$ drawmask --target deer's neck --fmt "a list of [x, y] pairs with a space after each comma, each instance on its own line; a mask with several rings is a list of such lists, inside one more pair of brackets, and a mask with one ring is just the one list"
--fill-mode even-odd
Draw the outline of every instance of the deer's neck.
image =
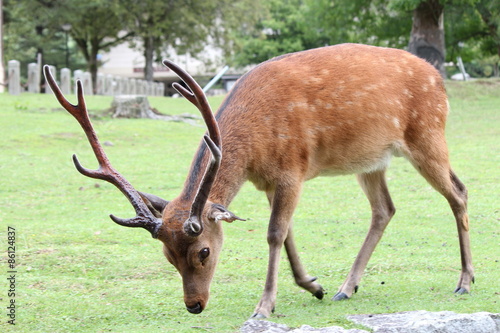
[[[223, 139], [222, 150], [222, 160], [220, 168], [209, 195], [209, 200], [215, 203], [218, 203], [228, 207], [242, 186], [246, 179], [245, 172], [245, 167], [242, 160], [235, 156], [235, 152], [230, 146], [226, 151]], [[185, 182], [183, 191], [181, 195], [182, 199], [188, 201], [192, 201], [196, 194], [201, 183], [208, 164], [211, 158], [211, 153], [204, 142], [202, 141], [193, 160], [188, 177]]]

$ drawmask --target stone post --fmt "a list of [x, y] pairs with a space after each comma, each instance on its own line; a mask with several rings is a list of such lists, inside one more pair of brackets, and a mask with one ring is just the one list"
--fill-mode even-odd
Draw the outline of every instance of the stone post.
[[19, 95], [21, 93], [20, 78], [20, 62], [16, 60], [12, 60], [8, 62], [8, 78], [7, 76], [8, 88], [9, 94], [15, 95]]
[[40, 80], [39, 71], [37, 63], [29, 63], [28, 65], [27, 86], [27, 91], [30, 93], [40, 93]]
[[60, 72], [60, 86], [62, 93], [66, 95], [71, 94], [71, 70], [67, 68], [62, 68]]
[[113, 76], [109, 74], [105, 76], [105, 95], [112, 96], [114, 91], [114, 83]]
[[143, 93], [142, 80], [138, 79], [136, 81], [136, 95], [143, 95]]
[[127, 95], [129, 94], [129, 90], [130, 80], [129, 78], [123, 77], [122, 80], [122, 94]]
[[103, 73], [99, 73], [97, 74], [96, 87], [96, 94], [99, 95], [105, 95], [105, 77]]
[[134, 79], [130, 79], [129, 84], [129, 89], [128, 94], [131, 95], [136, 95], [136, 81], [138, 80]]
[[86, 95], [93, 95], [93, 87], [91, 73], [89, 72], [84, 72], [83, 75], [83, 88]]
[[164, 96], [164, 83], [158, 83], [157, 86], [157, 96]]

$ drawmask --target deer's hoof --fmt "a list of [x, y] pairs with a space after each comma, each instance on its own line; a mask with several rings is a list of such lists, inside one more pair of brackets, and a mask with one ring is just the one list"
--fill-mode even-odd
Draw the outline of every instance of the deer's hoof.
[[332, 299], [334, 301], [339, 301], [349, 299], [349, 298], [346, 294], [342, 292], [338, 292]]
[[468, 292], [468, 290], [462, 287], [458, 287], [454, 292], [457, 294], [461, 295], [463, 294], [467, 294]]
[[254, 313], [251, 317], [251, 319], [265, 319], [268, 318], [264, 315], [260, 313]]
[[324, 298], [325, 293], [323, 288], [320, 288], [319, 290], [313, 293], [313, 296], [320, 300]]

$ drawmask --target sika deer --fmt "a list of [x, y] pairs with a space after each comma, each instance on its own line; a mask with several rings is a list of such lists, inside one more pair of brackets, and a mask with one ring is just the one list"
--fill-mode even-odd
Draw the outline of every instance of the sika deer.
[[266, 192], [272, 209], [268, 230], [269, 256], [268, 271], [263, 295], [254, 312], [254, 317], [268, 317], [273, 310], [276, 302], [278, 268], [281, 248], [285, 246], [296, 283], [320, 299], [324, 296], [323, 288], [308, 275], [300, 262], [293, 238], [292, 215], [299, 199], [303, 182], [319, 175], [355, 174], [371, 205], [372, 219], [368, 234], [346, 280], [332, 299], [337, 300], [347, 299], [355, 292], [368, 261], [395, 211], [385, 180], [385, 171], [392, 156], [404, 156], [436, 190], [447, 199], [455, 217], [459, 236], [462, 269], [455, 293], [467, 293], [474, 279], [468, 233], [467, 190], [450, 167], [444, 131], [449, 107], [442, 78], [431, 65], [405, 51], [352, 44], [344, 44], [284, 55], [262, 63], [241, 78], [224, 101], [214, 119], [204, 93], [191, 77], [175, 65], [167, 61], [163, 63], [178, 74], [189, 88], [174, 85], [179, 92], [200, 109], [208, 127], [209, 136], [205, 136], [193, 160], [190, 171], [180, 196], [169, 202], [154, 196], [136, 191], [109, 164], [88, 120], [80, 84], [78, 91], [79, 105], [73, 106], [65, 100], [45, 67], [45, 72], [50, 85], [62, 105], [82, 124], [101, 166], [102, 172], [86, 170], [75, 160], [78, 170], [85, 175], [110, 181], [127, 196], [136, 209], [138, 217], [128, 220], [111, 218], [121, 225], [146, 228], [156, 238], [162, 241], [164, 254], [182, 276], [185, 303], [189, 312], [200, 313], [207, 304], [210, 286], [222, 243], [222, 220], [229, 222], [240, 219], [226, 209], [247, 179], [253, 182], [258, 189]]

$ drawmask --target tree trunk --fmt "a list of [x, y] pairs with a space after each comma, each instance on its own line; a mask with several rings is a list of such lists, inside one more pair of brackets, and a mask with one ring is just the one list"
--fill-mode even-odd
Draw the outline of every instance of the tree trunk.
[[99, 51], [101, 47], [101, 44], [100, 46], [102, 40], [98, 39], [91, 39], [91, 45], [90, 56], [88, 60], [88, 69], [91, 75], [92, 81], [92, 86], [93, 92], [95, 95], [97, 84], [98, 63], [97, 56]]
[[440, 72], [443, 77], [446, 77], [444, 66], [445, 56], [445, 47], [443, 15], [444, 6], [437, 0], [426, 0], [421, 2], [413, 12], [413, 22], [408, 50], [412, 53], [424, 59], [430, 63]]
[[154, 49], [154, 40], [152, 36], [149, 36], [144, 39], [144, 50], [145, 62], [144, 75], [144, 79], [149, 82], [153, 81], [154, 69], [153, 71]]

